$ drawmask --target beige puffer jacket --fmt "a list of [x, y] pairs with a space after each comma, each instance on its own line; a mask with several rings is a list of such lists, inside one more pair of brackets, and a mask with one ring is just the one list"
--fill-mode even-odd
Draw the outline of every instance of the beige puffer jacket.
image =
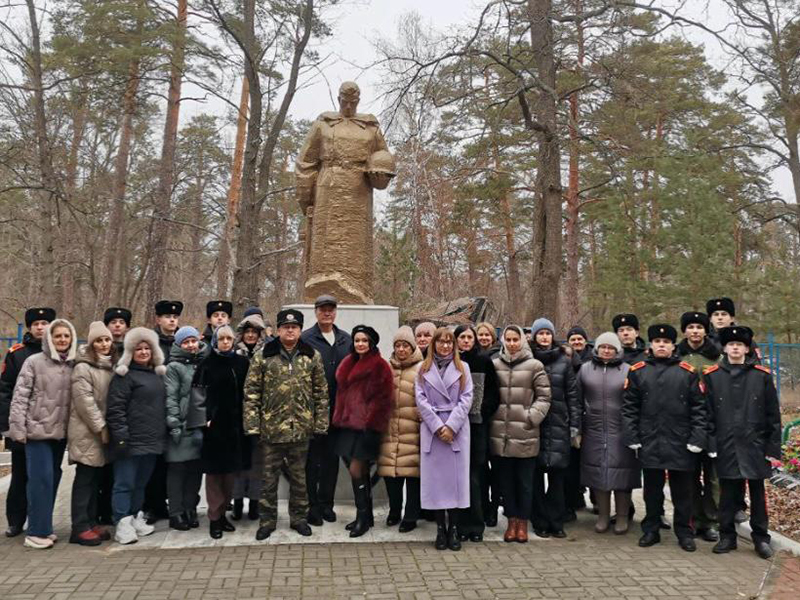
[[378, 461], [378, 475], [388, 477], [420, 477], [420, 417], [416, 407], [415, 394], [415, 384], [423, 357], [418, 347], [406, 361], [400, 362], [392, 355], [389, 362], [392, 368], [394, 385], [393, 406], [388, 429], [382, 439]]
[[71, 383], [72, 397], [68, 429], [68, 455], [70, 461], [93, 467], [102, 467], [107, 463], [106, 449], [101, 440], [101, 431], [106, 425], [105, 419], [108, 388], [113, 374], [111, 361], [100, 362], [92, 358], [83, 346], [80, 351], [73, 370]]
[[498, 357], [493, 360], [497, 374], [500, 390], [500, 404], [490, 425], [490, 455], [503, 457], [530, 458], [538, 455], [540, 446], [540, 425], [549, 410], [551, 397], [550, 383], [543, 364], [534, 358], [529, 348], [525, 347], [512, 359], [503, 349]]
[[[24, 443], [28, 440], [65, 440], [70, 406], [70, 380], [77, 347], [77, 339], [74, 327], [65, 319], [54, 319], [46, 330], [42, 346], [42, 352], [32, 356], [25, 360], [15, 386], [11, 405], [9, 422], [10, 426], [9, 437], [18, 442]], [[51, 333], [56, 326], [65, 326], [70, 330], [72, 341], [64, 359], [56, 352]]]

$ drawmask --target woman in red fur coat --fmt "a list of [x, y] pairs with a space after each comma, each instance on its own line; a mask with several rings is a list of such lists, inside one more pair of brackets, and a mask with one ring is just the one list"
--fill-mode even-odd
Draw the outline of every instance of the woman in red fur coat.
[[367, 532], [372, 524], [371, 515], [369, 463], [377, 460], [382, 435], [387, 429], [392, 408], [393, 377], [390, 365], [382, 358], [378, 349], [379, 335], [372, 327], [359, 325], [352, 330], [353, 352], [346, 357], [339, 366], [336, 373], [337, 391], [332, 425], [338, 428], [334, 451], [348, 462], [357, 510], [357, 519], [348, 526], [351, 537], [358, 537]]

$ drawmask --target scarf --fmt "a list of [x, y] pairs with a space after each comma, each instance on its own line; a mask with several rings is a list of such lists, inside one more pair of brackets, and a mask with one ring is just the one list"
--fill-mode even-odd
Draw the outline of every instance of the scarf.
[[452, 361], [454, 356], [452, 352], [445, 356], [440, 356], [434, 353], [434, 361], [438, 370], [440, 374], [443, 374], [446, 369]]

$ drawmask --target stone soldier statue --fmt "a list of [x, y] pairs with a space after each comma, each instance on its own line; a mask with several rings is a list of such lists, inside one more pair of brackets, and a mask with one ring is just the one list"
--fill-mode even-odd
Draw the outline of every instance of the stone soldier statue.
[[277, 523], [277, 499], [278, 483], [284, 460], [287, 465], [286, 472], [290, 485], [289, 512], [291, 528], [308, 537], [313, 533], [307, 522], [308, 502], [305, 473], [309, 443], [312, 436], [327, 434], [329, 423], [328, 390], [321, 354], [300, 339], [303, 320], [302, 312], [288, 308], [277, 315], [278, 337], [269, 342], [253, 356], [244, 387], [245, 397], [243, 416], [245, 435], [260, 435], [264, 458], [261, 496], [259, 505], [260, 525], [256, 535], [256, 540], [264, 540], [275, 530]]
[[360, 97], [359, 87], [353, 81], [341, 84], [338, 96], [340, 111], [322, 113], [313, 124], [296, 162], [296, 185], [298, 202], [307, 218], [305, 258], [305, 300], [310, 303], [321, 294], [334, 294], [342, 303], [371, 304], [373, 291], [373, 189], [385, 189], [394, 175], [395, 165], [374, 115], [356, 113]]

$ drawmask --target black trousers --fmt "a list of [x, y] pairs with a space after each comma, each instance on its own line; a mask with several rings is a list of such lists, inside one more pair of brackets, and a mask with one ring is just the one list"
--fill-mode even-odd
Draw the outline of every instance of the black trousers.
[[570, 462], [566, 473], [565, 486], [565, 497], [566, 505], [569, 509], [576, 510], [586, 507], [585, 496], [585, 487], [580, 484], [580, 449], [574, 448], [570, 448]]
[[[395, 516], [402, 516], [402, 520], [408, 522], [416, 522], [420, 517], [421, 504], [420, 495], [420, 477], [389, 477], [383, 476], [389, 500], [389, 514]], [[404, 486], [406, 491], [405, 506], [405, 511], [403, 514], [403, 490]]]
[[167, 506], [167, 464], [163, 455], [159, 455], [156, 460], [156, 464], [145, 489], [145, 495], [142, 510], [145, 512], [155, 513], [161, 518], [165, 517], [168, 513]]
[[739, 479], [720, 479], [720, 498], [719, 509], [720, 537], [731, 539], [736, 539], [735, 514], [740, 508], [741, 491], [746, 481], [750, 494], [750, 515], [751, 537], [754, 542], [770, 542], [770, 536], [768, 530], [768, 516], [764, 480], [758, 479], [743, 480]]
[[646, 508], [646, 515], [642, 523], [642, 531], [647, 532], [659, 533], [660, 518], [664, 513], [664, 486], [667, 473], [669, 477], [669, 484], [674, 511], [673, 518], [673, 529], [678, 539], [691, 538], [693, 534], [690, 523], [692, 514], [693, 482], [694, 472], [657, 469], [643, 469], [643, 492]]
[[494, 480], [496, 474], [492, 464], [492, 459], [490, 459], [482, 466], [483, 472], [481, 480], [481, 496], [482, 510], [485, 518], [493, 512], [496, 513], [500, 504], [500, 500], [499, 483]]
[[500, 485], [501, 495], [503, 499], [504, 513], [507, 518], [518, 518], [526, 520], [530, 518], [533, 498], [533, 481], [536, 468], [536, 458], [524, 458], [492, 457], [493, 469], [496, 473], [496, 480]]
[[77, 463], [71, 494], [71, 508], [72, 532], [78, 534], [90, 529], [97, 524], [98, 508], [98, 494], [103, 474], [104, 467], [94, 467]]
[[306, 483], [308, 491], [309, 512], [318, 512], [325, 508], [333, 509], [339, 468], [339, 457], [333, 450], [334, 436], [330, 435], [315, 435], [310, 442], [306, 466]]
[[11, 452], [12, 465], [11, 478], [6, 500], [6, 515], [9, 526], [23, 528], [27, 517], [27, 470], [25, 445], [6, 439], [7, 446]]
[[169, 502], [169, 517], [176, 517], [188, 512], [196, 510], [200, 498], [199, 493], [201, 487], [203, 475], [200, 464], [200, 459], [180, 462], [170, 462], [167, 466], [167, 490]]
[[[531, 514], [531, 521], [534, 528], [550, 531], [558, 531], [563, 529], [566, 508], [565, 499], [565, 490], [567, 474], [567, 468], [551, 468], [546, 470], [537, 468], [533, 476], [533, 494]], [[547, 487], [546, 490], [544, 478], [547, 473]]]
[[106, 524], [110, 524], [113, 522], [112, 501], [113, 479], [113, 464], [106, 464], [101, 470], [100, 481], [98, 490], [97, 511], [97, 516], [100, 521]]
[[465, 509], [459, 509], [459, 528], [462, 533], [467, 534], [483, 534], [485, 530], [485, 524], [482, 500], [482, 492], [485, 469], [483, 464], [470, 462], [470, 507]]

